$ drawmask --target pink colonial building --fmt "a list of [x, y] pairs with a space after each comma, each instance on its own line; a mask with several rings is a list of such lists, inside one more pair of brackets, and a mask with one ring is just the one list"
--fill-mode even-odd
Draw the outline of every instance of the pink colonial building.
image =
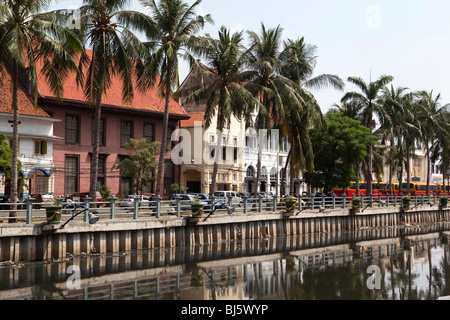
[[[121, 96], [122, 89], [120, 77], [113, 78], [111, 87], [102, 100], [102, 127], [101, 131], [98, 186], [107, 185], [113, 194], [120, 198], [131, 192], [130, 180], [122, 176], [116, 165], [131, 153], [124, 147], [130, 138], [138, 139], [145, 138], [149, 141], [161, 141], [163, 132], [163, 119], [165, 104], [164, 99], [159, 96], [156, 87], [143, 93], [135, 89], [135, 97], [130, 104], [123, 103]], [[82, 89], [77, 86], [74, 75], [66, 81], [64, 91], [64, 98], [62, 102], [58, 102], [43, 79], [39, 84], [40, 97], [38, 105], [52, 117], [61, 121], [54, 123], [54, 135], [64, 139], [54, 142], [53, 152], [54, 170], [54, 195], [70, 195], [76, 192], [82, 193], [89, 192], [91, 155], [93, 150], [92, 143], [92, 128], [94, 116], [94, 108], [88, 105], [84, 97]], [[170, 192], [169, 186], [174, 183], [179, 183], [179, 166], [174, 165], [171, 160], [172, 143], [169, 142], [165, 157], [165, 173], [161, 192], [161, 196], [166, 199]], [[190, 119], [183, 107], [173, 98], [170, 103], [169, 132], [169, 141], [171, 136], [171, 131], [177, 129], [181, 120]], [[152, 182], [147, 187], [146, 194], [153, 194], [156, 183]]]

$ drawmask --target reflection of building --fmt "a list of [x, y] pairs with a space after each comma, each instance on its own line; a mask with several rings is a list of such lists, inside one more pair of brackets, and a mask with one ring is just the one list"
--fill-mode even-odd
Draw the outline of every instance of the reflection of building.
[[[53, 135], [53, 124], [58, 121], [52, 118], [43, 110], [39, 107], [35, 107], [27, 96], [23, 88], [21, 87], [18, 95], [19, 115], [19, 159], [22, 165], [20, 175], [28, 179], [25, 181], [26, 187], [23, 191], [23, 197], [29, 194], [44, 193], [52, 193], [54, 188], [54, 175], [56, 171], [53, 162], [53, 142], [61, 139]], [[10, 74], [6, 73], [3, 80], [4, 84], [0, 89], [0, 95], [2, 98], [0, 102], [0, 132], [5, 134], [11, 145], [13, 127], [11, 123], [13, 117], [13, 113], [11, 105], [12, 101], [12, 84]], [[0, 194], [9, 194], [9, 188], [3, 175], [0, 184]]]

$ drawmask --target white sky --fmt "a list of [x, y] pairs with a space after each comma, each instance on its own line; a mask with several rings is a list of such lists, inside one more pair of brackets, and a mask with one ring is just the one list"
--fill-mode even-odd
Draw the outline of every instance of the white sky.
[[[316, 75], [325, 73], [338, 75], [345, 80], [350, 76], [362, 77], [366, 81], [375, 80], [382, 74], [392, 75], [394, 79], [393, 85], [409, 87], [411, 91], [424, 90], [441, 93], [441, 104], [450, 103], [450, 18], [450, 1], [444, 0], [281, 0], [274, 1], [264, 0], [203, 0], [198, 11], [199, 15], [209, 13], [215, 21], [215, 25], [208, 25], [201, 34], [208, 32], [213, 36], [217, 35], [217, 30], [223, 25], [234, 31], [241, 30], [251, 30], [259, 33], [263, 22], [268, 29], [280, 25], [284, 30], [284, 38], [296, 39], [304, 36], [306, 41], [318, 47]], [[334, 103], [339, 102], [344, 93], [331, 89], [313, 91], [324, 112]], [[57, 0], [49, 9], [62, 8], [75, 8], [82, 4], [82, 0]], [[131, 0], [130, 9], [140, 9], [139, 0]], [[180, 71], [182, 80], [188, 74], [187, 67], [182, 67]], [[346, 82], [345, 91], [352, 91], [356, 88]]]

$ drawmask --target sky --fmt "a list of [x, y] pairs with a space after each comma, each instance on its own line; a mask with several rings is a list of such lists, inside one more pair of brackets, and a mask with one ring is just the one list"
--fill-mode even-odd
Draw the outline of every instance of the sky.
[[[215, 37], [220, 26], [224, 26], [234, 31], [249, 30], [260, 33], [262, 23], [268, 28], [282, 27], [284, 39], [296, 39], [304, 37], [306, 42], [317, 46], [317, 63], [314, 76], [325, 74], [334, 74], [342, 78], [346, 84], [344, 91], [332, 89], [309, 90], [314, 94], [324, 113], [335, 103], [339, 102], [345, 92], [359, 90], [347, 81], [348, 76], [360, 77], [367, 82], [374, 81], [382, 75], [394, 76], [393, 87], [407, 87], [411, 91], [425, 90], [440, 94], [442, 106], [450, 102], [450, 20], [448, 16], [450, 9], [450, 1], [444, 0], [280, 0], [273, 1], [267, 0], [203, 0], [198, 7], [197, 14], [210, 14], [214, 20], [214, 25], [207, 25], [199, 35], [208, 33]], [[82, 0], [55, 0], [49, 9], [64, 8], [76, 8], [82, 4]], [[142, 10], [138, 0], [131, 0], [129, 9]], [[189, 71], [186, 64], [179, 68], [182, 81]], [[185, 0], [190, 4], [193, 0]]]

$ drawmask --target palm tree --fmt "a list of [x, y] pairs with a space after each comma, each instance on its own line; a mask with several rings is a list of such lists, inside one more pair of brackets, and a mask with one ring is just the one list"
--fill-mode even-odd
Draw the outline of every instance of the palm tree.
[[447, 189], [445, 180], [448, 175], [450, 168], [450, 129], [448, 124], [450, 123], [450, 105], [446, 105], [442, 108], [446, 110], [440, 113], [438, 117], [438, 121], [443, 123], [447, 123], [445, 130], [438, 130], [435, 135], [435, 146], [432, 153], [431, 161], [435, 162], [440, 161], [441, 171], [443, 174], [443, 192], [446, 193], [448, 189]]
[[[356, 77], [349, 77], [348, 81], [358, 87], [361, 92], [347, 92], [341, 100], [341, 102], [348, 102], [355, 103], [360, 110], [363, 125], [370, 129], [370, 133], [372, 134], [376, 124], [374, 120], [374, 115], [378, 115], [383, 112], [382, 105], [378, 102], [381, 89], [393, 80], [393, 77], [388, 75], [383, 75], [377, 80], [366, 85], [363, 79]], [[367, 193], [368, 195], [372, 194], [372, 188], [373, 156], [373, 146], [369, 144], [368, 153], [369, 155], [366, 164], [365, 177], [367, 185]]]
[[138, 84], [141, 89], [145, 89], [157, 85], [159, 94], [165, 98], [165, 107], [163, 125], [163, 135], [161, 143], [155, 194], [160, 196], [164, 167], [164, 160], [168, 130], [169, 114], [169, 105], [172, 94], [179, 85], [179, 57], [182, 57], [189, 62], [192, 70], [196, 73], [200, 74], [200, 66], [190, 51], [197, 52], [199, 39], [195, 34], [201, 30], [207, 22], [212, 24], [213, 20], [209, 14], [204, 16], [196, 15], [195, 11], [202, 1], [198, 0], [191, 5], [181, 0], [160, 0], [158, 4], [153, 0], [140, 0], [141, 6], [150, 11], [149, 15], [141, 13], [134, 16], [133, 25], [145, 33], [149, 40], [147, 44], [151, 51], [151, 54], [146, 62], [145, 67], [140, 73], [140, 80]]
[[[259, 130], [264, 129], [270, 130], [274, 125], [278, 124], [280, 119], [284, 118], [284, 113], [287, 105], [296, 106], [301, 109], [304, 105], [304, 101], [299, 94], [301, 88], [297, 84], [280, 73], [281, 61], [281, 44], [282, 28], [278, 27], [267, 30], [262, 23], [262, 30], [260, 35], [250, 31], [248, 33], [250, 37], [250, 46], [247, 53], [249, 57], [249, 68], [251, 79], [247, 84], [248, 89], [258, 98], [260, 102], [255, 122], [255, 128]], [[262, 135], [260, 130], [258, 148], [256, 188], [253, 193], [257, 192], [260, 186], [262, 149]]]
[[[81, 51], [82, 47], [75, 34], [61, 25], [61, 15], [54, 13], [43, 13], [42, 10], [46, 9], [50, 2], [49, 0], [6, 0], [0, 2], [0, 70], [2, 75], [6, 68], [11, 71], [13, 86], [12, 99], [13, 121], [13, 131], [12, 148], [13, 154], [12, 163], [10, 197], [13, 204], [17, 203], [18, 169], [18, 143], [19, 123], [18, 101], [19, 79], [23, 74], [29, 82], [34, 103], [37, 107], [38, 93], [38, 76], [44, 77], [52, 90], [57, 97], [61, 98], [63, 94], [63, 83], [70, 71], [77, 70], [77, 64], [71, 54], [75, 50]], [[38, 75], [38, 63], [41, 67], [40, 75]], [[16, 217], [15, 212], [11, 212], [10, 217]], [[14, 222], [15, 218], [9, 221]]]
[[301, 107], [296, 103], [290, 106], [287, 104], [284, 116], [280, 121], [280, 125], [282, 136], [286, 136], [291, 148], [288, 155], [282, 178], [282, 190], [284, 190], [287, 169], [289, 164], [291, 177], [299, 174], [300, 170], [308, 169], [309, 171], [313, 170], [314, 159], [308, 130], [313, 124], [318, 125], [322, 125], [322, 113], [320, 108], [312, 93], [305, 89], [320, 89], [330, 87], [343, 91], [344, 83], [337, 75], [324, 74], [311, 78], [315, 69], [317, 57], [316, 54], [317, 46], [306, 44], [303, 37], [295, 41], [290, 39], [285, 42], [284, 49], [280, 55], [280, 74], [298, 85], [297, 91], [303, 102]]
[[93, 151], [91, 159], [89, 196], [94, 199], [97, 189], [100, 127], [102, 108], [102, 99], [106, 94], [111, 85], [113, 77], [120, 76], [122, 84], [122, 98], [124, 102], [131, 102], [134, 95], [135, 71], [142, 64], [141, 59], [145, 56], [147, 49], [128, 26], [137, 12], [123, 10], [128, 0], [84, 0], [83, 5], [80, 9], [80, 27], [78, 31], [85, 48], [91, 48], [92, 54], [86, 53], [81, 57], [79, 67], [82, 74], [76, 78], [83, 89], [85, 97], [90, 104], [94, 106], [93, 137]]
[[[404, 87], [399, 87], [395, 88], [392, 86], [383, 88], [380, 99], [380, 103], [383, 105], [384, 111], [380, 116], [380, 127], [375, 134], [379, 134], [380, 138], [385, 141], [389, 141], [389, 147], [386, 156], [386, 160], [389, 166], [389, 184], [391, 192], [393, 196], [393, 191], [392, 182], [394, 170], [398, 165], [402, 165], [402, 161], [396, 161], [397, 155], [399, 150], [402, 146], [402, 136], [401, 132], [405, 125], [405, 114], [409, 112], [405, 107], [406, 98], [408, 88]], [[397, 146], [395, 141], [399, 142]]]
[[[218, 34], [219, 40], [214, 39], [208, 34], [200, 41], [199, 45], [206, 60], [207, 66], [202, 68], [203, 78], [205, 81], [177, 93], [186, 96], [185, 102], [195, 101], [197, 103], [206, 103], [206, 108], [204, 117], [206, 129], [210, 127], [214, 118], [217, 118], [216, 128], [218, 132], [222, 132], [229, 124], [232, 117], [245, 120], [247, 124], [251, 123], [250, 110], [260, 102], [244, 87], [247, 80], [245, 71], [246, 63], [246, 59], [243, 45], [242, 47], [243, 36], [242, 32], [231, 34], [225, 27], [221, 27]], [[214, 194], [216, 186], [216, 180], [220, 158], [220, 150], [222, 150], [222, 139], [218, 139], [218, 144], [216, 152], [210, 189], [210, 194]]]
[[434, 96], [433, 91], [428, 92], [424, 91], [421, 91], [417, 93], [418, 104], [422, 107], [417, 114], [418, 121], [420, 122], [422, 130], [421, 135], [421, 139], [426, 149], [427, 167], [427, 180], [426, 193], [429, 194], [429, 190], [431, 175], [431, 152], [436, 146], [435, 136], [440, 132], [447, 132], [446, 127], [448, 130], [449, 125], [441, 115], [448, 111], [446, 108], [442, 108], [440, 102], [440, 94]]

